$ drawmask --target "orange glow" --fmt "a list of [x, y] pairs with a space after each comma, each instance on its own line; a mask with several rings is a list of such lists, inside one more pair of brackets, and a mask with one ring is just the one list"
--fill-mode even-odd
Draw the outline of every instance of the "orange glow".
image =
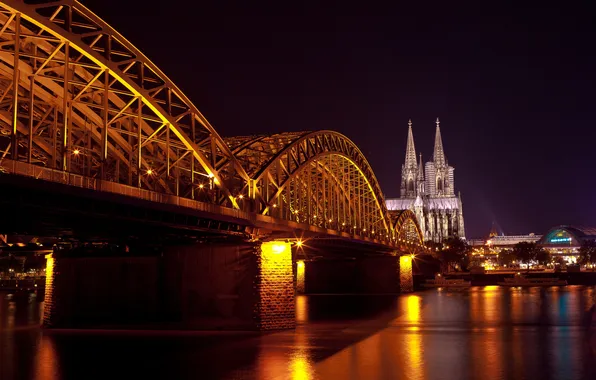
[[305, 289], [305, 265], [304, 261], [300, 260], [301, 261], [297, 261], [296, 285], [296, 291], [301, 294], [304, 293]]
[[39, 344], [39, 351], [36, 357], [35, 365], [37, 374], [37, 378], [41, 380], [47, 380], [54, 379], [57, 372], [57, 353], [53, 343], [49, 337], [42, 335]]
[[276, 242], [266, 246], [267, 242], [263, 244], [263, 249], [265, 252], [265, 248], [269, 250], [271, 251], [269, 252], [276, 254], [280, 254], [287, 250], [289, 250], [289, 243], [278, 243]]
[[413, 295], [409, 295], [407, 298], [406, 320], [409, 322], [419, 322], [421, 315], [421, 297]]
[[238, 197], [239, 199], [243, 199], [244, 197], [241, 193]]
[[302, 247], [303, 243], [301, 240], [297, 240], [296, 242], [296, 246], [298, 247]]
[[79, 149], [74, 149], [73, 153], [74, 155], [78, 155], [80, 153]]
[[303, 295], [298, 295], [296, 298], [295, 304], [296, 312], [296, 320], [299, 324], [300, 323], [308, 322], [308, 299]]
[[46, 289], [44, 297], [44, 306], [42, 311], [42, 315], [41, 317], [42, 321], [45, 319], [46, 305], [50, 305], [52, 302], [52, 287], [54, 271], [54, 259], [52, 254], [47, 254], [49, 255], [45, 255], [46, 261], [46, 270], [45, 289]]
[[272, 241], [262, 243], [260, 251], [260, 274], [259, 299], [264, 301], [259, 303], [259, 311], [261, 315], [261, 323], [266, 323], [270, 325], [274, 325], [282, 318], [279, 313], [280, 303], [283, 303], [285, 318], [291, 319], [291, 323], [295, 324], [295, 305], [294, 298], [295, 290], [291, 244], [288, 242]]
[[412, 258], [409, 256], [401, 256], [399, 266], [400, 288], [400, 292], [409, 292], [413, 291], [413, 287], [412, 264]]
[[291, 263], [291, 244], [286, 242], [280, 242], [277, 241], [273, 242], [268, 242], [262, 243], [261, 247], [262, 265], [264, 278], [266, 278], [269, 272], [273, 273], [281, 263], [288, 261], [287, 269], [291, 275], [292, 268]]
[[148, 169], [146, 172], [148, 175], [152, 175], [153, 173], [152, 169]]

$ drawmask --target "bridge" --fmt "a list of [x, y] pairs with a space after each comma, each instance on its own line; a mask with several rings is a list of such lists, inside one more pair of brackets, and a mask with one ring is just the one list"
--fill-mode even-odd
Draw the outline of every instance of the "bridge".
[[[3, 0], [0, 4], [0, 184], [4, 190], [1, 203], [11, 216], [0, 223], [0, 233], [72, 234], [88, 237], [111, 222], [97, 222], [97, 216], [110, 210], [104, 217], [128, 221], [117, 230], [149, 231], [155, 236], [164, 225], [175, 234], [204, 237], [233, 236], [237, 239], [230, 247], [232, 257], [249, 246], [255, 261], [254, 319], [260, 329], [292, 327], [294, 284], [305, 269], [299, 253], [320, 243], [360, 249], [400, 258], [401, 290], [412, 289], [410, 255], [426, 250], [415, 216], [408, 210], [392, 217], [386, 208], [383, 193], [365, 156], [348, 137], [333, 131], [311, 131], [222, 138], [184, 93], [155, 65], [119, 33], [77, 1], [33, 1]], [[76, 312], [58, 303], [74, 280], [59, 280], [57, 268], [84, 273], [83, 255], [54, 255], [48, 258], [46, 301], [48, 326]], [[225, 247], [213, 252], [212, 244], [170, 248], [165, 256], [192, 257], [208, 249], [207, 257], [226, 256]], [[138, 217], [137, 209], [151, 210]], [[283, 311], [270, 304], [285, 305]], [[43, 215], [45, 223], [34, 222]], [[83, 211], [86, 217], [73, 217]], [[267, 303], [274, 293], [278, 298]]]

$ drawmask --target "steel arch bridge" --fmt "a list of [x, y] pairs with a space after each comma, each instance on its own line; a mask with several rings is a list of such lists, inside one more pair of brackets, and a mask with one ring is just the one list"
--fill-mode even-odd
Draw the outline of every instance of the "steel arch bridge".
[[341, 134], [331, 131], [284, 133], [265, 136], [222, 138], [180, 89], [132, 44], [84, 6], [73, 0], [46, 2], [42, 1], [2, 0], [0, 4], [0, 162], [15, 173], [39, 176], [46, 179], [79, 178], [85, 187], [98, 188], [97, 183], [118, 185], [129, 194], [151, 193], [151, 199], [158, 200], [157, 193], [291, 222], [337, 233], [376, 241], [384, 245], [397, 246], [407, 243], [422, 246], [422, 238], [414, 213], [404, 211], [395, 222], [390, 220], [382, 191], [366, 158], [353, 142]]

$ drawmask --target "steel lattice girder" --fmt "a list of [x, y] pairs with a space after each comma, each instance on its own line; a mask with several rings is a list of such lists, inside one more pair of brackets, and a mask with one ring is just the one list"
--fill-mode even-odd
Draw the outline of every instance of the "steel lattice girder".
[[289, 220], [304, 222], [321, 227], [377, 237], [382, 240], [389, 240], [395, 237], [381, 189], [371, 167], [362, 153], [352, 141], [342, 134], [331, 131], [284, 133], [267, 136], [249, 136], [226, 139], [237, 159], [251, 178], [250, 188], [240, 190], [255, 199], [258, 212]]
[[399, 214], [395, 220], [394, 225], [394, 230], [396, 231], [398, 242], [408, 242], [423, 243], [423, 236], [416, 217], [414, 213], [410, 210], [402, 210]]
[[[222, 139], [201, 113], [171, 81], [133, 45], [80, 3], [70, 0], [29, 5], [17, 0], [0, 1], [0, 159], [5, 158], [159, 192], [256, 212], [294, 221], [307, 221], [312, 225], [342, 231], [352, 227], [352, 232], [373, 237], [387, 242], [396, 241], [399, 232], [390, 221], [381, 189], [367, 160], [354, 143], [341, 134], [330, 131], [289, 133]], [[248, 207], [237, 204], [246, 193]], [[198, 191], [206, 186], [209, 191]]]
[[186, 197], [194, 197], [195, 186], [202, 178], [215, 184], [218, 191], [213, 193], [213, 202], [238, 208], [228, 189], [237, 183], [247, 182], [249, 178], [223, 140], [198, 110], [162, 72], [127, 40], [77, 1], [63, 1], [31, 5], [15, 0], [0, 1], [0, 85], [3, 90], [0, 96], [0, 127], [5, 138], [0, 141], [3, 156], [81, 174]]

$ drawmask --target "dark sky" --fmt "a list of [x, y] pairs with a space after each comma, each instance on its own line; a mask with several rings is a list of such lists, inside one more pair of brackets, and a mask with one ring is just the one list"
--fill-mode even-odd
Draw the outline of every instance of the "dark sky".
[[151, 8], [146, 1], [90, 0], [83, 2], [139, 48], [179, 86], [223, 136], [328, 129], [339, 131], [353, 140], [367, 156], [387, 197], [399, 196], [400, 168], [404, 159], [408, 117], [412, 118], [417, 151], [428, 159], [432, 153], [435, 117], [440, 117], [445, 150], [449, 163], [455, 167], [456, 191], [462, 192], [467, 238], [486, 235], [495, 219], [506, 234], [540, 233], [557, 224], [596, 225], [595, 125], [596, 111], [596, 14], [588, 3], [560, 2], [560, 7], [503, 7], [497, 2], [480, 2], [460, 8], [453, 7], [454, 2], [393, 2], [380, 6], [362, 2], [325, 2], [315, 6], [309, 2], [205, 1], [169, 0]]

